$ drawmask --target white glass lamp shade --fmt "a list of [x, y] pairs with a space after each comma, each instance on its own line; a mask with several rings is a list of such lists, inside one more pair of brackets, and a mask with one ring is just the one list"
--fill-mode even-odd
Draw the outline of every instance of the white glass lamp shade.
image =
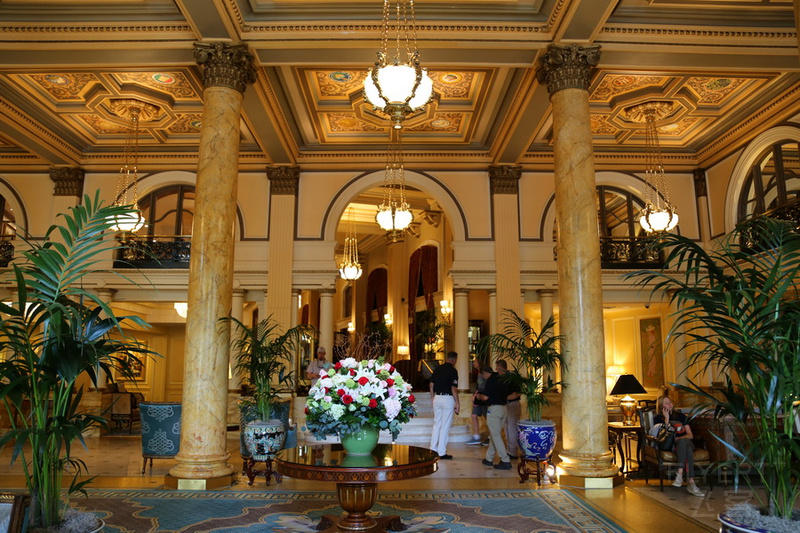
[[670, 231], [677, 226], [679, 217], [673, 210], [663, 208], [658, 210], [653, 210], [646, 208], [643, 212], [639, 220], [642, 227], [649, 233]]
[[381, 205], [377, 213], [375, 219], [379, 226], [385, 231], [401, 231], [407, 228], [413, 220], [413, 215], [409, 209], [403, 208], [398, 208], [394, 210], [388, 205]]
[[363, 272], [359, 264], [354, 264], [350, 264], [342, 265], [339, 270], [341, 278], [347, 280], [356, 280], [360, 278]]
[[142, 228], [144, 224], [144, 219], [141, 215], [138, 210], [133, 210], [125, 214], [111, 217], [114, 223], [111, 227], [112, 230], [116, 232], [135, 232]]
[[433, 83], [423, 68], [419, 85], [415, 92], [416, 73], [415, 69], [407, 64], [401, 65], [387, 65], [380, 68], [377, 73], [377, 81], [381, 91], [375, 84], [371, 69], [365, 80], [364, 89], [367, 100], [376, 107], [383, 108], [390, 104], [401, 104], [406, 103], [413, 110], [425, 105], [429, 101], [433, 90]]

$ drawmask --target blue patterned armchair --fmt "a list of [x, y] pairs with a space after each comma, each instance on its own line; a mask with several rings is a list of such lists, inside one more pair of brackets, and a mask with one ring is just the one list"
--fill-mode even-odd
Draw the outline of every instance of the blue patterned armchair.
[[179, 453], [181, 424], [181, 404], [177, 402], [142, 402], [139, 404], [140, 410], [143, 465], [142, 474], [144, 474], [149, 458], [151, 470], [154, 458], [171, 458]]

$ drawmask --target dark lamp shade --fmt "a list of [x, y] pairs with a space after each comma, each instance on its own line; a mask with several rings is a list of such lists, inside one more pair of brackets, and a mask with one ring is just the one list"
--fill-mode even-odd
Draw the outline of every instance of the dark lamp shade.
[[630, 374], [623, 374], [619, 376], [609, 396], [627, 395], [632, 394], [647, 394], [646, 389], [642, 386], [634, 375]]

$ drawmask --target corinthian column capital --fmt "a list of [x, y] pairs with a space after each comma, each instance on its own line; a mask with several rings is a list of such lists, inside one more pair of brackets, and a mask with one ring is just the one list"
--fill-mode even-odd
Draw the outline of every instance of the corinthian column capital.
[[555, 93], [564, 89], [573, 88], [588, 90], [590, 77], [594, 67], [598, 64], [601, 52], [599, 45], [582, 46], [578, 45], [549, 45], [547, 50], [540, 60], [540, 64], [537, 70], [537, 78], [540, 83], [546, 85], [551, 96]]
[[254, 56], [250, 53], [247, 44], [233, 45], [221, 42], [213, 43], [194, 43], [194, 54], [195, 60], [199, 65], [203, 65], [203, 83], [205, 88], [212, 87], [226, 87], [244, 93], [247, 85], [253, 83], [256, 79], [254, 63]]

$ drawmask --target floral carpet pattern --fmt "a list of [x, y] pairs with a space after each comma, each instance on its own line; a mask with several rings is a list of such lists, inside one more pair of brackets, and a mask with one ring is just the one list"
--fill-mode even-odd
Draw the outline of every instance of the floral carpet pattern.
[[[87, 498], [72, 496], [71, 505], [94, 512], [107, 524], [103, 533], [148, 533], [163, 532], [186, 533], [244, 533], [270, 531], [276, 533], [312, 533], [323, 514], [339, 515], [341, 511], [334, 493], [300, 492], [269, 490], [264, 492], [210, 491], [99, 490], [90, 489]], [[625, 531], [567, 490], [439, 491], [382, 491], [372, 510], [377, 515], [399, 515], [408, 528], [407, 533], [623, 533]]]

